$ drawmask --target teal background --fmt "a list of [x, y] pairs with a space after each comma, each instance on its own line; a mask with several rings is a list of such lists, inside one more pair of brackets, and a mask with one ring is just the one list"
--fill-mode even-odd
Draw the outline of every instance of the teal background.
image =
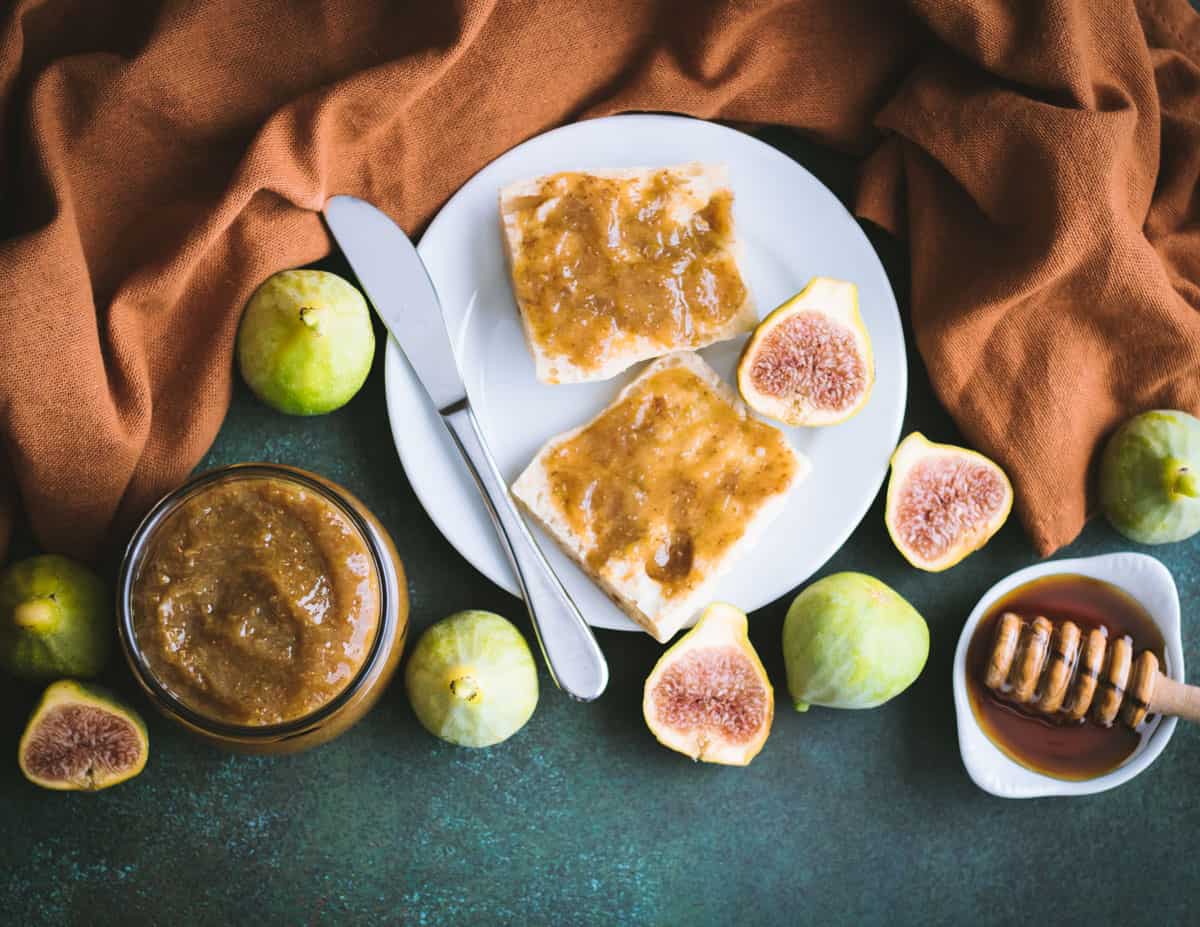
[[[47, 793], [24, 782], [15, 763], [16, 742], [40, 689], [5, 682], [0, 688], [0, 738], [11, 759], [0, 764], [0, 924], [361, 924], [865, 924], [1196, 923], [1200, 913], [1194, 854], [1200, 807], [1194, 795], [1200, 734], [1184, 726], [1152, 768], [1117, 791], [1087, 798], [1003, 801], [977, 790], [959, 761], [951, 693], [951, 659], [964, 617], [991, 583], [1037, 559], [1014, 517], [987, 548], [941, 576], [907, 567], [884, 532], [882, 493], [852, 538], [818, 575], [849, 569], [870, 572], [893, 586], [925, 615], [933, 632], [929, 665], [909, 691], [877, 710], [792, 712], [786, 696], [779, 635], [790, 595], [753, 614], [750, 633], [777, 689], [777, 718], [763, 753], [745, 770], [695, 764], [657, 745], [640, 718], [641, 685], [662, 649], [644, 634], [598, 632], [613, 675], [607, 695], [591, 706], [568, 701], [541, 670], [542, 698], [531, 723], [507, 743], [478, 752], [434, 740], [417, 724], [398, 681], [361, 724], [328, 746], [294, 757], [256, 758], [225, 755], [184, 735], [154, 713], [116, 658], [104, 680], [134, 699], [150, 725], [152, 756], [141, 778], [97, 795]], [[522, 605], [480, 576], [443, 539], [415, 499], [392, 446], [385, 410], [381, 339], [375, 367], [363, 391], [345, 409], [318, 419], [289, 418], [270, 412], [239, 384], [227, 420], [201, 468], [244, 460], [280, 461], [314, 469], [358, 493], [390, 529], [409, 569], [414, 632], [462, 607], [493, 609], [531, 633]], [[941, 442], [962, 440], [934, 398], [909, 330], [910, 393], [905, 425]], [[1197, 542], [1152, 550], [1174, 571], [1182, 598], [1186, 661], [1197, 666]], [[853, 182], [853, 163], [778, 131], [764, 137], [795, 155], [845, 199]], [[890, 274], [908, 326], [906, 259], [901, 245], [869, 230]], [[1136, 548], [1095, 520], [1062, 557]], [[319, 265], [349, 275], [345, 263], [333, 258]], [[15, 555], [33, 550], [27, 539], [18, 539]]]

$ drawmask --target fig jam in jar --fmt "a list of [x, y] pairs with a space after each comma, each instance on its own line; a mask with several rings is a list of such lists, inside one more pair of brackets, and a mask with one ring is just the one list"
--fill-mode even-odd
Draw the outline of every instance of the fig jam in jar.
[[358, 720], [374, 702], [396, 668], [408, 622], [403, 567], [385, 530], [364, 506], [342, 488], [311, 473], [275, 465], [240, 465], [203, 474], [160, 502], [134, 534], [122, 568], [119, 598], [122, 641], [134, 673], [161, 710], [181, 724], [226, 747], [259, 752], [300, 750], [332, 738]]

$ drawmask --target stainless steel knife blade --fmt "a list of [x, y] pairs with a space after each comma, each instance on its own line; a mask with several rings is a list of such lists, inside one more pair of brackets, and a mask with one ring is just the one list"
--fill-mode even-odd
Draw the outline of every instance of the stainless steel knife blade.
[[466, 391], [447, 332], [439, 299], [425, 266], [407, 235], [385, 214], [369, 203], [351, 196], [339, 195], [329, 199], [324, 208], [326, 222], [387, 329], [397, 340], [422, 384], [439, 411], [466, 399]]

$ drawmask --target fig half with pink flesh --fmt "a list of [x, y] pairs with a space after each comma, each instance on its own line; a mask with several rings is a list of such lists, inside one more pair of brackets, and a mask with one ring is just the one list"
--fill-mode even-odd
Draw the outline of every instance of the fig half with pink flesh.
[[149, 749], [146, 727], [138, 714], [102, 687], [69, 680], [62, 680], [49, 686], [29, 721], [18, 748], [18, 760], [21, 771], [32, 783], [48, 789], [70, 791], [97, 791], [125, 781], [139, 774], [145, 766]]
[[806, 288], [770, 313], [758, 326], [744, 349], [737, 372], [739, 390], [746, 403], [760, 414], [793, 426], [825, 426], [845, 421], [861, 410], [868, 400], [875, 378], [873, 353], [868, 333], [859, 312], [857, 287], [851, 283], [818, 276]]
[[696, 626], [663, 654], [645, 683], [643, 710], [647, 724], [660, 743], [695, 760], [728, 765], [746, 766], [761, 750], [769, 734], [774, 714], [774, 694], [766, 673], [748, 638], [748, 623], [745, 614], [729, 604], [715, 603], [706, 609]]
[[971, 553], [983, 547], [1005, 522], [1012, 508], [1013, 492], [1009, 478], [997, 464], [979, 453], [953, 445], [930, 442], [918, 431], [903, 440], [892, 456], [885, 517], [888, 530], [897, 548], [912, 565], [930, 572], [937, 572], [950, 568]]

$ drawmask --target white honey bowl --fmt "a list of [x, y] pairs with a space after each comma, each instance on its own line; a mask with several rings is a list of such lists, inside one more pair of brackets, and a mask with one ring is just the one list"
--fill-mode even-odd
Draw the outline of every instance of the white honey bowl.
[[1061, 780], [1029, 769], [1006, 756], [983, 731], [970, 705], [966, 684], [966, 661], [968, 646], [978, 624], [998, 598], [1033, 580], [1050, 575], [1075, 574], [1102, 580], [1121, 589], [1138, 601], [1162, 631], [1165, 647], [1165, 665], [1161, 671], [1182, 683], [1184, 676], [1179, 597], [1171, 572], [1158, 560], [1145, 554], [1126, 552], [1085, 558], [1052, 561], [1033, 565], [1009, 575], [986, 592], [965, 622], [954, 657], [953, 686], [959, 744], [963, 762], [971, 779], [984, 791], [1003, 798], [1088, 795], [1113, 788], [1137, 776], [1161, 754], [1174, 732], [1178, 719], [1158, 717], [1146, 727], [1138, 747], [1119, 767], [1103, 775], [1082, 781]]

